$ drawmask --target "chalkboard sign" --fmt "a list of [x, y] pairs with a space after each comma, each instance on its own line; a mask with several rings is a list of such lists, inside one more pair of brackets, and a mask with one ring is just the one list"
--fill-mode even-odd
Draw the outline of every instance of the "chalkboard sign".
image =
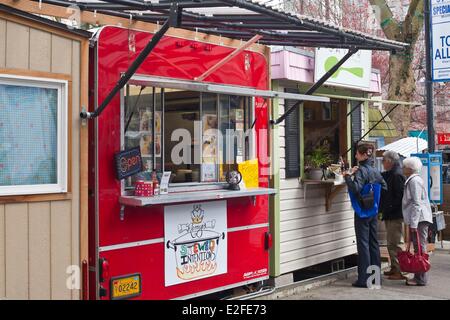
[[140, 172], [143, 170], [140, 148], [136, 147], [131, 149], [125, 150], [115, 154], [115, 159], [117, 179], [121, 180]]

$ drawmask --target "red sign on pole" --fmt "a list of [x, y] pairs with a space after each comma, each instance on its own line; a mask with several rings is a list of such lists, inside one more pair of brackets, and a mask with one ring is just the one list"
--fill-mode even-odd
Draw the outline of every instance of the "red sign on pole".
[[450, 133], [438, 133], [438, 144], [443, 145], [450, 145]]

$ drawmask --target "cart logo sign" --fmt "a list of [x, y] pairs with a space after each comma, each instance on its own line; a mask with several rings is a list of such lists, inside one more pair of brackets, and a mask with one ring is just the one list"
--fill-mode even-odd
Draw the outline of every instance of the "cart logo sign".
[[450, 0], [432, 0], [430, 4], [431, 6], [431, 24], [430, 28], [431, 32], [432, 62], [432, 75], [433, 81], [437, 81], [446, 82], [450, 81]]
[[227, 239], [226, 235], [227, 229], [226, 201], [216, 201], [214, 202], [205, 202], [201, 203], [166, 206], [164, 211], [165, 243], [165, 285], [169, 286], [218, 275], [223, 274], [227, 272]]
[[[361, 89], [369, 90], [371, 86], [372, 59], [372, 55], [371, 51], [365, 50], [360, 50], [347, 60], [332, 76], [325, 84], [339, 86]], [[315, 53], [315, 81], [317, 81], [330, 70], [347, 54], [348, 50], [342, 49], [318, 48]]]

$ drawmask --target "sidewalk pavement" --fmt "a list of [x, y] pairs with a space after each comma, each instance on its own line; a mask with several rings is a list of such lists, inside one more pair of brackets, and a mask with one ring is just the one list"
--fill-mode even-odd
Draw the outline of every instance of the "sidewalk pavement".
[[387, 277], [383, 276], [381, 289], [375, 289], [355, 288], [350, 285], [356, 280], [356, 275], [353, 275], [347, 279], [339, 280], [321, 287], [316, 288], [289, 296], [281, 298], [283, 300], [442, 300], [446, 300], [450, 299], [450, 250], [446, 249], [437, 249], [430, 255], [430, 259], [432, 266], [429, 272], [429, 286], [420, 287], [406, 286], [404, 281], [395, 281], [387, 280]]

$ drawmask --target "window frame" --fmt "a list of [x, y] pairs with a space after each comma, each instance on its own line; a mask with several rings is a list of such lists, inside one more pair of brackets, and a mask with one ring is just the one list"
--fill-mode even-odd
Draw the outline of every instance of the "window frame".
[[59, 194], [68, 192], [68, 180], [69, 176], [68, 169], [68, 144], [69, 92], [69, 81], [61, 79], [19, 75], [11, 74], [0, 74], [0, 84], [29, 87], [45, 88], [50, 89], [56, 89], [58, 93], [57, 104], [57, 153], [57, 182], [53, 184], [14, 185], [8, 186], [0, 186], [0, 197], [6, 196], [27, 195], [50, 194]]
[[[201, 191], [222, 188], [229, 184], [223, 181], [220, 181], [219, 166], [216, 166], [216, 171], [217, 181], [182, 182], [174, 183], [170, 183], [169, 187], [176, 192], [195, 191]], [[138, 77], [132, 77], [120, 92], [120, 138], [121, 150], [124, 150], [125, 146], [124, 124], [125, 116], [125, 93], [128, 85], [132, 85], [136, 86], [143, 85], [151, 81], [151, 77], [139, 75]], [[210, 92], [194, 86], [189, 88], [175, 88], [173, 89], [185, 90], [195, 92], [199, 92], [200, 96], [200, 114], [202, 114], [203, 105], [202, 104], [203, 94], [212, 94], [216, 95], [216, 105], [217, 109], [216, 113], [219, 118], [221, 109], [220, 100], [220, 95], [230, 96], [229, 93]], [[152, 84], [148, 84], [149, 87], [153, 87], [161, 89], [161, 105], [162, 137], [161, 141], [162, 163], [162, 171], [165, 171], [165, 166], [164, 151], [166, 147], [164, 144], [164, 122], [166, 110], [165, 109], [165, 101], [164, 96], [166, 87], [163, 86], [159, 87]], [[256, 129], [253, 127], [249, 136], [249, 153], [247, 156], [244, 150], [244, 157], [248, 157], [253, 158], [257, 157], [256, 133]], [[242, 95], [235, 94], [238, 96], [247, 99], [251, 113], [250, 116], [252, 125], [256, 118], [255, 101], [255, 96]], [[121, 194], [126, 196], [131, 191], [125, 187], [125, 180], [121, 180]], [[219, 139], [217, 147], [217, 153], [221, 153], [222, 143]], [[200, 178], [202, 175], [203, 156], [200, 154], [201, 163], [200, 164]], [[203, 132], [203, 121], [202, 126], [200, 134]], [[244, 106], [244, 113], [247, 107]], [[244, 121], [244, 129], [245, 127], [245, 119]], [[202, 149], [200, 146], [200, 152]], [[245, 138], [245, 129], [244, 136]]]

